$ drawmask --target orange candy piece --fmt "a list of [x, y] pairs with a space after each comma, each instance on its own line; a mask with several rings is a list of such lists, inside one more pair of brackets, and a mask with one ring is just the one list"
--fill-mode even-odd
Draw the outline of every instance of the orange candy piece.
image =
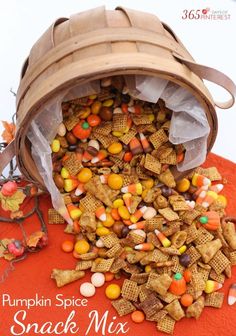
[[97, 126], [101, 123], [101, 119], [98, 115], [92, 114], [88, 116], [87, 120], [90, 126], [93, 127]]
[[74, 220], [76, 221], [73, 221], [73, 228], [75, 233], [79, 233], [80, 231], [80, 224], [78, 220]]
[[141, 323], [145, 320], [145, 316], [143, 312], [138, 310], [134, 311], [131, 315], [131, 318], [133, 322], [137, 323]]
[[110, 282], [108, 281], [112, 281], [114, 278], [114, 274], [110, 272], [106, 272], [105, 274], [104, 272], [105, 277], [105, 281]]
[[69, 253], [73, 251], [74, 247], [74, 243], [71, 241], [68, 240], [64, 241], [61, 245], [62, 250], [67, 253]]
[[187, 294], [183, 294], [181, 297], [180, 301], [182, 305], [182, 306], [186, 307], [190, 306], [193, 302], [193, 298], [192, 295], [185, 293]]
[[176, 158], [177, 162], [178, 163], [182, 162], [184, 159], [185, 156], [183, 151], [182, 153], [177, 154]]
[[130, 162], [132, 160], [133, 156], [134, 155], [130, 152], [126, 152], [124, 155], [123, 160], [126, 162]]
[[118, 209], [114, 208], [112, 209], [111, 210], [111, 215], [114, 220], [119, 221], [121, 218], [118, 212]]
[[188, 284], [191, 280], [192, 276], [192, 272], [188, 269], [186, 269], [183, 274], [185, 280]]
[[176, 273], [172, 278], [172, 282], [169, 288], [169, 292], [175, 295], [183, 295], [186, 291], [186, 281], [184, 277], [183, 277], [181, 273]]
[[77, 138], [80, 139], [87, 139], [90, 135], [92, 130], [90, 126], [87, 121], [81, 120], [72, 130], [73, 135]]

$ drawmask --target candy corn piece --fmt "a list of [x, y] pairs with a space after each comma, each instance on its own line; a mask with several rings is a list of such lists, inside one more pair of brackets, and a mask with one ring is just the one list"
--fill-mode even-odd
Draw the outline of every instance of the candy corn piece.
[[105, 209], [104, 207], [100, 207], [96, 210], [95, 214], [98, 219], [104, 222], [104, 220], [105, 222], [107, 218]]
[[163, 247], [169, 247], [171, 246], [171, 242], [163, 233], [156, 229], [155, 232], [156, 235], [160, 241], [162, 243]]
[[224, 184], [217, 184], [212, 186], [211, 187], [210, 185], [209, 190], [217, 193], [217, 194], [222, 191], [224, 186], [222, 185]]
[[192, 184], [197, 187], [205, 186], [208, 185], [208, 187], [211, 183], [210, 179], [209, 179], [206, 177], [202, 175], [195, 173], [193, 176], [192, 180]]
[[129, 144], [130, 149], [133, 155], [142, 154], [143, 152], [143, 148], [139, 140], [135, 137], [132, 139], [131, 140]]
[[186, 203], [191, 209], [194, 209], [196, 202], [195, 201], [191, 201], [187, 200]]
[[132, 195], [131, 193], [126, 193], [123, 195], [123, 199], [125, 204], [128, 209], [128, 210], [131, 214]]
[[81, 216], [82, 212], [79, 208], [74, 205], [74, 204], [71, 203], [67, 205], [67, 209], [70, 215], [70, 217], [74, 220], [78, 219]]
[[125, 133], [127, 133], [131, 127], [133, 123], [133, 121], [131, 117], [129, 115], [127, 121], [127, 126], [124, 132]]
[[204, 191], [201, 191], [196, 200], [196, 204], [197, 204], [201, 205], [203, 202], [207, 194], [207, 191], [203, 190]]
[[83, 152], [84, 152], [82, 148], [76, 148], [76, 157], [78, 161], [82, 162], [83, 156]]
[[154, 245], [151, 243], [144, 243], [142, 244], [137, 245], [134, 247], [136, 250], [145, 251], [150, 251], [154, 250]]
[[134, 214], [130, 217], [131, 222], [133, 223], [137, 223], [138, 221], [144, 214], [147, 209], [147, 207], [145, 206], [141, 207], [140, 209], [136, 210]]
[[141, 106], [139, 105], [133, 105], [135, 106], [130, 106], [128, 107], [128, 111], [135, 114], [139, 114], [137, 115], [141, 114], [142, 110]]
[[124, 220], [126, 219], [123, 219], [123, 223], [128, 226], [132, 224], [132, 221], [131, 223], [130, 219]]
[[199, 196], [202, 191], [208, 191], [209, 187], [208, 185], [204, 186], [203, 186], [197, 189], [197, 190], [194, 194], [195, 196]]
[[235, 283], [231, 285], [229, 290], [228, 299], [228, 303], [229, 305], [233, 305], [236, 301], [236, 285]]
[[150, 144], [147, 139], [143, 133], [139, 133], [140, 138], [143, 149], [145, 153], [150, 153], [152, 150], [152, 148]]
[[100, 146], [98, 141], [93, 139], [92, 141], [91, 139], [88, 143], [88, 147], [92, 147], [96, 149], [98, 152], [100, 148]]
[[79, 181], [75, 179], [65, 179], [64, 182], [64, 188], [66, 192], [70, 192], [75, 189], [76, 189], [79, 183]]
[[130, 225], [129, 228], [129, 229], [133, 230], [137, 229], [141, 229], [141, 230], [145, 228], [145, 225], [146, 221], [141, 221], [139, 222], [138, 222], [135, 224]]
[[205, 290], [204, 288], [205, 293], [209, 294], [213, 292], [218, 290], [218, 289], [222, 288], [222, 284], [212, 280], [207, 280], [205, 286]]
[[133, 195], [141, 195], [143, 190], [142, 189], [142, 185], [141, 183], [137, 183], [135, 184], [131, 184], [122, 188], [121, 187], [121, 192], [126, 193], [131, 193]]
[[207, 208], [217, 199], [218, 195], [216, 192], [212, 191], [207, 191], [206, 197], [204, 199], [201, 205], [206, 208]]
[[64, 167], [62, 167], [61, 172], [61, 176], [66, 179], [71, 178], [71, 177], [68, 170]]
[[75, 191], [75, 195], [78, 196], [82, 195], [85, 191], [84, 184], [79, 182], [79, 183]]
[[91, 163], [96, 163], [100, 161], [101, 161], [107, 157], [107, 152], [104, 150], [100, 150], [97, 155], [98, 156], [93, 157], [91, 161]]
[[99, 176], [100, 178], [101, 183], [103, 184], [107, 184], [108, 180], [108, 178], [110, 174], [104, 174]]
[[84, 151], [82, 159], [82, 162], [88, 162], [92, 160], [93, 156], [86, 151]]

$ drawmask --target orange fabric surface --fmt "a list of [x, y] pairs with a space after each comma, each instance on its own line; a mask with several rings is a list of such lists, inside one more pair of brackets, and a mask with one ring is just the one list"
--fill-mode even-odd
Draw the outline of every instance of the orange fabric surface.
[[[11, 335], [11, 327], [14, 323], [14, 314], [20, 310], [25, 310], [27, 315], [24, 324], [37, 322], [40, 328], [44, 322], [50, 322], [54, 325], [61, 320], [65, 322], [71, 311], [75, 310], [75, 315], [72, 321], [76, 322], [78, 331], [74, 333], [65, 331], [60, 335], [72, 335], [87, 336], [114, 335], [140, 336], [147, 335], [165, 335], [157, 331], [155, 322], [145, 322], [141, 324], [135, 324], [131, 321], [130, 316], [119, 318], [104, 293], [107, 284], [96, 291], [96, 295], [88, 300], [87, 307], [69, 307], [65, 309], [56, 306], [56, 294], [62, 294], [64, 298], [82, 298], [79, 292], [80, 283], [91, 279], [88, 271], [85, 278], [58, 290], [54, 281], [49, 278], [53, 268], [74, 269], [76, 261], [71, 254], [67, 254], [61, 251], [60, 247], [61, 241], [72, 238], [63, 232], [64, 225], [48, 225], [49, 235], [49, 245], [39, 253], [31, 254], [23, 261], [15, 264], [15, 270], [11, 272], [5, 282], [0, 284], [0, 336], [6, 336]], [[225, 292], [225, 297], [222, 309], [206, 308], [198, 321], [185, 318], [176, 323], [174, 335], [179, 336], [231, 336], [236, 335], [236, 304], [230, 307], [227, 303], [227, 297], [229, 286], [236, 281], [236, 267], [234, 267], [232, 278], [226, 280], [224, 286], [220, 291]], [[216, 166], [228, 183], [222, 192], [228, 199], [227, 213], [236, 216], [236, 164], [210, 153], [204, 167]], [[12, 300], [22, 298], [34, 299], [36, 294], [41, 297], [52, 299], [51, 306], [45, 307], [33, 307], [29, 310], [25, 307], [2, 307], [2, 294], [9, 294]], [[91, 320], [89, 313], [96, 309], [100, 318], [108, 311], [106, 328], [95, 331], [94, 326], [88, 331]], [[1, 223], [0, 238], [20, 238], [20, 232], [16, 225], [12, 224]], [[39, 224], [33, 216], [25, 222], [24, 226], [27, 232], [31, 233], [39, 229]], [[47, 219], [47, 210], [50, 206], [50, 198], [45, 195], [40, 199], [40, 207], [44, 213], [45, 219]], [[14, 332], [23, 335], [35, 335], [36, 333], [30, 331], [29, 333], [23, 332], [23, 326], [18, 326]], [[119, 328], [115, 330], [117, 323], [126, 323], [124, 330], [130, 329], [125, 333]], [[0, 275], [7, 266], [7, 262], [0, 260]], [[0, 215], [7, 215], [1, 209]], [[107, 329], [112, 321], [114, 326]], [[51, 335], [57, 335], [53, 331]], [[122, 283], [121, 280], [114, 282]]]

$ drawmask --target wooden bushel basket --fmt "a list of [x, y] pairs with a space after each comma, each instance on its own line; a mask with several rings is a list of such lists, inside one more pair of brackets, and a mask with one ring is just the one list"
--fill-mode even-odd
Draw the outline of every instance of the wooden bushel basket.
[[[30, 54], [24, 64], [21, 75], [21, 79], [16, 99], [17, 109], [17, 131], [15, 139], [0, 156], [0, 168], [1, 172], [15, 153], [20, 171], [25, 178], [45, 188], [42, 178], [39, 174], [31, 155], [31, 147], [27, 137], [27, 132], [31, 122], [39, 111], [40, 107], [63, 90], [78, 84], [83, 84], [92, 80], [114, 75], [137, 74], [155, 76], [171, 81], [190, 91], [200, 103], [204, 109], [211, 129], [208, 139], [208, 152], [210, 151], [215, 141], [217, 133], [217, 119], [215, 106], [226, 109], [233, 105], [236, 92], [236, 86], [226, 75], [214, 69], [197, 64], [178, 38], [171, 29], [154, 15], [129, 9], [119, 7], [114, 10], [106, 10], [103, 6], [91, 10], [73, 15], [69, 18], [61, 18], [55, 21], [30, 50]], [[202, 79], [207, 79], [225, 88], [231, 95], [230, 101], [223, 103], [215, 103], [210, 93], [204, 84]]]

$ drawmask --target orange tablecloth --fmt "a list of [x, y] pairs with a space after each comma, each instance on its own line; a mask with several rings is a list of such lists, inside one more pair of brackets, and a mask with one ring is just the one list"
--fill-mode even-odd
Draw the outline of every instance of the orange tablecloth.
[[[157, 331], [155, 322], [145, 322], [140, 325], [135, 324], [131, 321], [130, 316], [121, 318], [116, 317], [116, 313], [109, 300], [105, 297], [104, 292], [106, 285], [99, 289], [93, 298], [88, 299], [87, 306], [83, 307], [72, 306], [65, 309], [54, 304], [61, 304], [56, 298], [56, 294], [61, 294], [61, 298], [81, 298], [79, 291], [80, 280], [61, 289], [56, 288], [55, 283], [50, 277], [52, 268], [73, 269], [77, 261], [69, 254], [63, 253], [60, 248], [61, 242], [69, 237], [63, 231], [64, 225], [49, 225], [49, 245], [39, 253], [29, 255], [25, 260], [16, 264], [16, 269], [10, 273], [5, 282], [0, 284], [0, 336], [8, 336], [12, 334], [11, 327], [15, 326], [14, 333], [20, 335], [36, 335], [33, 331], [26, 332], [26, 324], [36, 322], [40, 327], [46, 322], [50, 322], [54, 325], [60, 321], [66, 321], [72, 310], [76, 312], [72, 321], [76, 322], [78, 331], [74, 334], [70, 331], [64, 331], [60, 335], [78, 335], [82, 336], [107, 335], [123, 335], [131, 336], [156, 335], [165, 335]], [[222, 290], [226, 295], [222, 309], [206, 308], [198, 321], [184, 318], [176, 324], [174, 335], [179, 336], [232, 336], [236, 335], [236, 305], [230, 307], [227, 303], [227, 295], [230, 284], [236, 281], [236, 267], [234, 267], [232, 278], [226, 280]], [[236, 165], [231, 162], [213, 154], [210, 154], [204, 166], [216, 166], [228, 182], [222, 193], [228, 197], [228, 203], [227, 213], [236, 216]], [[34, 299], [37, 293], [39, 299], [43, 297], [51, 300], [51, 306], [38, 306], [28, 309], [24, 306], [12, 307], [8, 305], [3, 308], [3, 294], [9, 294], [12, 300], [21, 298]], [[107, 321], [106, 328], [95, 331], [94, 326], [88, 330], [92, 317], [88, 314], [96, 309], [100, 319], [107, 310]], [[1, 223], [0, 238], [21, 237], [16, 225]], [[28, 233], [33, 232], [38, 229], [39, 225], [34, 217], [25, 221], [25, 227]], [[40, 206], [44, 213], [47, 220], [47, 210], [50, 206], [50, 199], [45, 194], [40, 201]], [[18, 320], [25, 325], [14, 322], [14, 314], [21, 310], [26, 311], [25, 321], [22, 322], [23, 312], [17, 314]], [[7, 266], [7, 262], [0, 260], [1, 274]], [[122, 330], [117, 323], [126, 323]], [[91, 279], [88, 273], [83, 281]], [[107, 329], [112, 321], [114, 325]], [[0, 215], [5, 215], [1, 209]], [[51, 335], [57, 335], [53, 331]], [[44, 334], [49, 335], [48, 331]]]

